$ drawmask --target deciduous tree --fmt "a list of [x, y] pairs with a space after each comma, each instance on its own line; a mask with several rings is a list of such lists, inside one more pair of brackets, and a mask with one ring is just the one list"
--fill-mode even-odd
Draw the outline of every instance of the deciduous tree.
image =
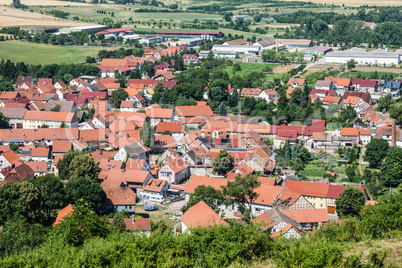
[[364, 205], [365, 197], [363, 192], [359, 189], [351, 188], [352, 187], [347, 187], [344, 191], [340, 193], [339, 197], [336, 201], [335, 200], [337, 213], [343, 218], [345, 218], [351, 216], [359, 216], [362, 209]]
[[228, 173], [229, 171], [233, 169], [234, 165], [234, 158], [225, 150], [221, 150], [218, 154], [213, 160], [213, 173], [219, 175], [224, 175]]
[[386, 140], [382, 139], [373, 139], [366, 145], [366, 149], [364, 157], [363, 156], [364, 161], [365, 161], [369, 162], [371, 167], [375, 168], [379, 167], [386, 156], [389, 149], [389, 144]]

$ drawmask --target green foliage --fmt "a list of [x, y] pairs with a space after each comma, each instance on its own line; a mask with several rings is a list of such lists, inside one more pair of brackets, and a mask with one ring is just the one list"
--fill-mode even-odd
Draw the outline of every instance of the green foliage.
[[44, 209], [47, 219], [49, 219], [53, 210], [62, 208], [66, 205], [65, 198], [65, 193], [64, 186], [60, 179], [52, 174], [47, 174], [47, 175], [35, 178], [30, 181], [34, 186], [38, 188], [41, 193], [43, 201]]
[[16, 153], [18, 152], [20, 147], [18, 147], [20, 146], [14, 143], [9, 143], [9, 146], [12, 151]]
[[347, 64], [347, 69], [350, 71], [356, 67], [357, 62], [353, 59], [352, 59], [348, 61]]
[[40, 191], [34, 185], [27, 181], [24, 181], [20, 183], [16, 183], [8, 182], [0, 187], [0, 200], [3, 200], [0, 203], [0, 224], [5, 222], [15, 217], [23, 217], [27, 222], [32, 223], [42, 223], [44, 218], [43, 203], [42, 197]]
[[71, 245], [78, 246], [82, 245], [86, 240], [92, 237], [104, 237], [108, 234], [109, 230], [106, 221], [101, 219], [92, 211], [86, 206], [79, 204], [74, 207], [73, 212], [60, 223], [57, 226], [55, 230], [56, 234], [62, 241]]
[[9, 127], [9, 119], [5, 117], [1, 112], [0, 115], [0, 129], [8, 129]]
[[387, 141], [383, 139], [373, 139], [366, 145], [366, 149], [364, 157], [363, 156], [364, 161], [365, 161], [369, 162], [371, 167], [375, 168], [379, 167], [381, 165], [382, 161], [386, 156], [389, 149], [389, 145]]
[[224, 205], [224, 199], [221, 191], [210, 186], [200, 185], [194, 189], [194, 193], [191, 194], [189, 200], [186, 205], [181, 208], [183, 209], [181, 209], [183, 213], [196, 204], [201, 201], [204, 201], [208, 206], [214, 210], [214, 211], [219, 212], [219, 208], [223, 203]]
[[225, 104], [222, 102], [219, 106], [219, 116], [226, 116], [227, 114], [227, 110]]
[[59, 170], [58, 176], [59, 174], [60, 179], [64, 180], [68, 180], [70, 177], [70, 170], [69, 168], [71, 163], [75, 157], [82, 154], [82, 152], [78, 151], [71, 150], [67, 152], [62, 159], [58, 161], [57, 166], [58, 172]]
[[90, 207], [95, 209], [102, 205], [106, 198], [106, 194], [103, 190], [99, 185], [99, 184], [95, 182], [85, 178], [76, 178], [78, 179], [69, 180], [65, 188], [66, 198], [69, 203], [76, 204], [82, 200], [84, 200]]
[[116, 213], [114, 217], [113, 216], [112, 227], [113, 228], [117, 231], [121, 233], [126, 232], [127, 232], [127, 228], [123, 217], [121, 213]]
[[228, 181], [226, 186], [222, 186], [222, 192], [224, 196], [228, 201], [229, 203], [236, 204], [246, 220], [252, 221], [253, 219], [252, 206], [247, 205], [250, 203], [253, 203], [260, 195], [254, 191], [262, 184], [258, 179], [258, 175], [253, 175], [249, 173], [242, 177], [241, 178], [240, 174], [236, 177], [234, 182]]
[[21, 218], [13, 218], [12, 220], [8, 220], [4, 225], [2, 230], [0, 233], [0, 257], [3, 257], [14, 254], [29, 250], [41, 244], [45, 241], [47, 232], [43, 226], [39, 224], [29, 224], [25, 219]]
[[69, 179], [71, 180], [81, 178], [86, 178], [95, 182], [97, 181], [99, 172], [100, 172], [98, 164], [94, 162], [93, 158], [87, 156], [82, 154], [75, 156], [74, 158], [71, 162], [69, 166]]
[[122, 88], [120, 88], [112, 92], [112, 94], [110, 100], [109, 100], [112, 105], [116, 108], [120, 108], [121, 103], [122, 101], [127, 99], [128, 97], [128, 93]]
[[397, 102], [395, 103], [390, 105], [389, 112], [390, 117], [396, 120], [396, 122], [400, 125], [402, 125], [402, 102]]
[[351, 188], [352, 187], [347, 187], [344, 191], [340, 193], [339, 197], [335, 202], [337, 211], [341, 218], [343, 218], [351, 216], [359, 216], [362, 209], [364, 205], [365, 199], [364, 193], [359, 189]]
[[376, 110], [382, 112], [387, 112], [389, 110], [390, 106], [392, 103], [392, 96], [393, 95], [389, 94], [385, 96], [381, 96], [378, 102], [378, 106], [377, 106]]
[[385, 185], [390, 186], [388, 185], [396, 186], [402, 182], [402, 148], [396, 147], [390, 147], [385, 158], [385, 162], [381, 164], [381, 174], [384, 180]]
[[402, 215], [402, 192], [391, 194], [381, 197], [378, 203], [374, 206], [365, 206], [361, 214], [363, 218], [361, 225], [362, 231], [367, 235], [374, 238], [384, 238], [391, 232], [401, 231], [402, 229], [401, 221]]
[[229, 171], [233, 169], [234, 165], [234, 158], [225, 150], [221, 150], [218, 154], [213, 160], [213, 164], [212, 162], [213, 168], [213, 173], [219, 175], [226, 175]]

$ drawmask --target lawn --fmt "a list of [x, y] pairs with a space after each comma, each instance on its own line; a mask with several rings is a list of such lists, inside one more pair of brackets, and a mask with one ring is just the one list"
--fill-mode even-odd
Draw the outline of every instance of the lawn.
[[24, 62], [28, 64], [47, 64], [58, 63], [56, 64], [65, 63], [80, 63], [85, 61], [87, 56], [97, 56], [98, 51], [105, 49], [107, 50], [114, 49], [118, 49], [115, 47], [111, 48], [97, 47], [69, 46], [56, 46], [43, 44], [39, 44], [20, 41], [7, 41], [3, 42], [0, 42], [0, 58], [9, 59], [15, 62]]
[[[253, 72], [264, 72], [264, 68], [267, 66], [268, 66], [272, 69], [280, 65], [278, 64], [269, 64], [249, 63], [239, 63], [241, 67], [241, 71], [236, 72], [235, 74], [237, 75], [244, 76]], [[233, 66], [228, 66], [222, 69], [227, 72], [231, 78], [233, 75], [233, 70], [232, 72]]]
[[304, 175], [311, 178], [323, 178], [323, 177], [326, 173], [325, 169], [324, 168], [316, 167], [306, 167], [305, 170], [303, 170], [299, 171], [297, 175]]
[[[340, 76], [343, 78], [356, 78], [359, 76], [362, 78], [372, 79], [375, 72], [359, 71], [355, 71], [347, 73], [346, 73]], [[378, 78], [382, 78], [381, 77], [384, 73], [386, 76], [390, 75], [393, 77], [398, 78], [402, 77], [402, 68], [401, 70], [401, 74], [399, 75], [393, 72], [377, 72]]]

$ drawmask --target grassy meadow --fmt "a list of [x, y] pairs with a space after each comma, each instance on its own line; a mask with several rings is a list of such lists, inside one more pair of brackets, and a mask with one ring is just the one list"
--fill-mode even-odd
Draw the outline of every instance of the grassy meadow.
[[6, 41], [4, 42], [0, 42], [0, 59], [9, 59], [15, 62], [19, 62], [23, 61], [28, 64], [37, 64], [70, 63], [80, 63], [85, 61], [87, 56], [91, 56], [95, 57], [100, 50], [107, 49], [117, 49], [115, 48], [94, 47], [72, 46], [56, 46], [43, 44], [39, 44], [20, 41]]

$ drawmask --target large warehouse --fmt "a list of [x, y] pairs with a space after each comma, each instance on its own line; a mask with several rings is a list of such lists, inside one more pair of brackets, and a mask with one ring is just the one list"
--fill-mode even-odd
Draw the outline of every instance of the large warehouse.
[[360, 48], [353, 48], [343, 51], [337, 51], [331, 52], [326, 54], [325, 61], [327, 63], [335, 63], [346, 64], [349, 60], [353, 59], [360, 65], [374, 64], [390, 66], [391, 65], [396, 65], [400, 64], [401, 60], [402, 49], [398, 50], [394, 52], [388, 52], [387, 50], [379, 49], [372, 51], [366, 49]]
[[223, 37], [222, 36], [222, 32], [218, 31], [191, 31], [171, 30], [161, 30], [158, 35], [167, 38], [195, 38], [193, 37], [201, 38], [204, 40], [210, 40]]
[[96, 33], [100, 31], [105, 30], [109, 27], [101, 25], [96, 25], [92, 26], [92, 25], [90, 26], [84, 26], [65, 28], [59, 29], [59, 32], [62, 33], [68, 33], [66, 34], [73, 32], [85, 32], [89, 34]]

